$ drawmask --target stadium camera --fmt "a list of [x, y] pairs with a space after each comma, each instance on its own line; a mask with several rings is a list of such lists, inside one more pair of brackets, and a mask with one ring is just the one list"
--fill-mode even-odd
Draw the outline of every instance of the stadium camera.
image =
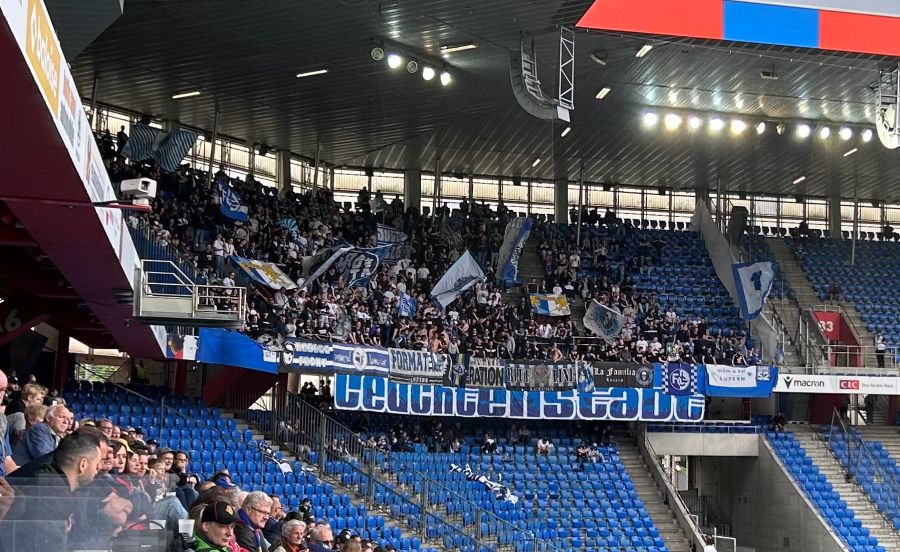
[[131, 199], [135, 205], [149, 205], [149, 200], [155, 199], [157, 191], [157, 182], [151, 178], [141, 177], [141, 178], [122, 180], [120, 189], [123, 198]]

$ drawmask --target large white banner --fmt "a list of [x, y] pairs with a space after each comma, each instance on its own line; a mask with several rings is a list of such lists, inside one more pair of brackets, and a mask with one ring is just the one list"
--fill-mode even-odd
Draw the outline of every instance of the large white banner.
[[895, 395], [900, 393], [900, 377], [894, 376], [860, 376], [780, 374], [773, 392], [794, 393], [840, 394], [852, 394]]
[[445, 308], [459, 297], [461, 293], [478, 283], [486, 280], [485, 274], [467, 249], [463, 254], [447, 271], [435, 285], [431, 292], [431, 297], [439, 304], [441, 308]]
[[707, 372], [708, 384], [719, 387], [738, 388], [755, 388], [757, 385], [757, 366], [733, 366], [706, 364], [705, 367]]

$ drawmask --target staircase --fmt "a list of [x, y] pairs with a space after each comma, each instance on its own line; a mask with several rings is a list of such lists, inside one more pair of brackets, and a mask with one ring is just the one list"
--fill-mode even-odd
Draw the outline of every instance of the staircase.
[[892, 459], [900, 465], [900, 435], [896, 426], [886, 425], [868, 425], [856, 427], [866, 441], [876, 441], [881, 443]]
[[878, 539], [879, 545], [890, 551], [900, 551], [900, 536], [890, 527], [886, 526], [884, 518], [862, 490], [853, 483], [847, 481], [846, 472], [817, 434], [807, 425], [791, 426], [795, 437], [808, 456], [815, 464], [841, 498], [854, 513], [871, 535]]
[[642, 457], [634, 438], [624, 433], [616, 433], [616, 442], [620, 459], [628, 473], [639, 497], [670, 552], [692, 552], [690, 542], [678, 525], [673, 514], [664, 502], [661, 494]]

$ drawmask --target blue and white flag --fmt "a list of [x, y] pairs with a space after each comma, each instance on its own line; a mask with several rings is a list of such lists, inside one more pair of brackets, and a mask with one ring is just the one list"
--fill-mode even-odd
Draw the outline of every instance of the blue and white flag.
[[405, 243], [407, 239], [407, 235], [400, 230], [384, 224], [378, 223], [377, 226], [377, 244], [379, 246]]
[[414, 318], [417, 312], [418, 306], [418, 301], [413, 297], [405, 293], [401, 292], [399, 296], [398, 311], [398, 316], [410, 318]]
[[768, 261], [763, 262], [736, 264], [731, 265], [742, 318], [747, 321], [755, 319], [760, 313], [771, 290], [775, 277], [772, 263]]
[[158, 129], [145, 125], [136, 123], [131, 125], [130, 130], [130, 134], [121, 154], [133, 162], [137, 162], [153, 158], [157, 145], [157, 138], [161, 131]]
[[298, 224], [296, 220], [292, 218], [284, 218], [280, 220], [280, 226], [286, 229], [290, 232], [298, 232]]
[[778, 377], [778, 367], [765, 365], [755, 366], [733, 366], [706, 364], [699, 371], [698, 392], [707, 396], [720, 397], [755, 398], [762, 398], [771, 396]]
[[431, 292], [431, 297], [440, 307], [444, 308], [458, 298], [461, 293], [478, 283], [485, 281], [486, 277], [481, 268], [467, 249], [463, 254], [447, 271], [434, 287]]
[[697, 394], [698, 384], [698, 369], [696, 364], [667, 363], [661, 364], [662, 382], [662, 389], [664, 394], [679, 396], [688, 396]]
[[242, 202], [239, 196], [228, 182], [219, 181], [220, 193], [220, 210], [222, 214], [231, 219], [240, 221], [244, 221], [248, 220], [248, 208]]
[[162, 169], [167, 172], [173, 172], [178, 170], [182, 160], [193, 147], [197, 139], [198, 134], [187, 130], [179, 129], [168, 134], [160, 144], [156, 153], [156, 159]]
[[533, 225], [533, 220], [529, 217], [521, 217], [511, 220], [506, 227], [503, 242], [500, 249], [498, 265], [496, 269], [496, 278], [508, 284], [514, 283], [518, 277], [518, 266], [520, 255], [529, 235]]
[[230, 256], [229, 263], [255, 282], [276, 290], [283, 288], [290, 290], [294, 289], [298, 286], [274, 263], [249, 259], [237, 256]]
[[594, 300], [587, 310], [583, 320], [585, 327], [595, 334], [601, 337], [608, 343], [612, 343], [617, 339], [625, 324], [626, 320], [625, 316], [595, 301]]
[[538, 293], [534, 293], [530, 295], [530, 300], [532, 307], [532, 312], [537, 315], [546, 316], [569, 316], [571, 313], [566, 295], [561, 295]]
[[363, 287], [367, 286], [372, 276], [376, 274], [380, 265], [389, 252], [392, 246], [384, 246], [372, 248], [344, 247], [330, 249], [331, 253], [327, 254], [328, 250], [317, 256], [315, 260], [310, 267], [310, 273], [303, 287], [309, 286], [332, 267], [342, 276], [346, 285], [353, 287]]

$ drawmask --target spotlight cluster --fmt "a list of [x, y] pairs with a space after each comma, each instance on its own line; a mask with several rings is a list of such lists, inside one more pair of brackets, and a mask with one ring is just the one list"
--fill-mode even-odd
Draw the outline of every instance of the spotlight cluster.
[[380, 46], [376, 46], [371, 49], [370, 54], [372, 59], [377, 62], [385, 62], [390, 69], [395, 70], [405, 66], [407, 72], [413, 74], [420, 72], [424, 81], [433, 81], [436, 76], [442, 86], [448, 86], [452, 81], [452, 75], [445, 69], [439, 69], [432, 65], [426, 64], [423, 65], [417, 60], [397, 52], [387, 52]]
[[[705, 117], [698, 115], [690, 115], [685, 118], [681, 113], [669, 112], [662, 117], [662, 122], [665, 129], [669, 131], [674, 131], [678, 129], [686, 122], [686, 126], [689, 131], [697, 131], [706, 126], [710, 133], [719, 133], [727, 127], [732, 135], [740, 135], [752, 127], [758, 136], [764, 134], [771, 128], [779, 135], [783, 135], [788, 129], [789, 124], [793, 126], [797, 137], [804, 139], [810, 137], [815, 130], [819, 139], [826, 141], [832, 137], [832, 127], [823, 124], [814, 127], [807, 123], [789, 123], [774, 121], [759, 121], [752, 125], [740, 118], [733, 118], [727, 123], [723, 116], [715, 115]], [[874, 134], [872, 129], [868, 128], [860, 129], [847, 126], [840, 126], [836, 134], [841, 141], [849, 142], [858, 131], [863, 144], [871, 141]], [[650, 128], [656, 127], [660, 121], [660, 115], [653, 111], [648, 111], [643, 114], [642, 120], [645, 127]]]

